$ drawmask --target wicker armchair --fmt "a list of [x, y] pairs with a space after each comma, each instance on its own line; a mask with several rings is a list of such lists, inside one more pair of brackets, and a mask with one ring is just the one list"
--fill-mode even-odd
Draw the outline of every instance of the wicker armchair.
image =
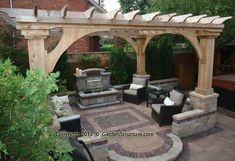
[[177, 105], [168, 106], [164, 105], [164, 99], [158, 98], [152, 100], [152, 111], [151, 115], [154, 120], [158, 122], [160, 127], [163, 125], [167, 125], [171, 124], [173, 120], [172, 116], [174, 115], [182, 112], [182, 109], [186, 101], [187, 97], [186, 95], [179, 91], [176, 91], [182, 94], [183, 94], [183, 98], [181, 103]]
[[148, 83], [147, 79], [143, 78], [141, 78], [133, 77], [133, 81], [132, 84], [141, 85], [144, 87], [137, 89], [130, 89], [130, 85], [123, 86], [123, 99], [124, 101], [136, 104], [140, 104], [142, 102], [146, 100], [146, 96], [147, 84]]

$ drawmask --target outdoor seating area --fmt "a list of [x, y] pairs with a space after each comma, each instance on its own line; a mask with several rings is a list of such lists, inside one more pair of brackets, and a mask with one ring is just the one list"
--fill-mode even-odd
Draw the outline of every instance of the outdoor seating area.
[[[201, 2], [203, 7], [193, 1], [188, 1], [185, 6], [178, 2], [142, 1], [127, 2], [119, 0], [122, 9], [110, 10], [104, 10], [104, 1], [82, 0], [82, 2], [58, 1], [53, 5], [43, 1], [38, 2], [30, 1], [20, 3], [10, 0], [8, 8], [8, 3], [0, 2], [0, 105], [0, 160], [7, 161], [36, 160], [67, 161], [209, 161], [213, 160], [224, 161], [232, 161], [235, 157], [235, 98], [234, 50], [226, 45], [221, 47], [217, 44], [233, 39], [234, 34], [232, 26], [234, 19], [226, 9], [230, 7], [222, 1], [218, 2]], [[218, 53], [224, 51], [230, 53], [224, 57], [219, 57]], [[228, 65], [226, 70], [229, 74], [219, 75], [222, 69]], [[204, 12], [201, 8], [210, 5]], [[222, 14], [224, 18], [213, 14], [213, 13]], [[232, 31], [224, 32], [224, 28]]]

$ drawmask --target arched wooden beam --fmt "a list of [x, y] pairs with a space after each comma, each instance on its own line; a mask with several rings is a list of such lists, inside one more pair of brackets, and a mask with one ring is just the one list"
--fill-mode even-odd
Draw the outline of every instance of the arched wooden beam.
[[200, 15], [189, 17], [184, 21], [187, 23], [196, 23], [202, 18], [207, 16], [205, 13], [204, 15]]
[[84, 17], [88, 19], [91, 19], [94, 13], [95, 9], [95, 7], [92, 7], [88, 9], [84, 12]]
[[193, 15], [191, 14], [187, 14], [183, 15], [173, 16], [170, 20], [170, 22], [179, 23], [181, 23], [185, 21], [185, 19], [186, 19], [191, 16]]
[[223, 17], [214, 19], [211, 23], [214, 24], [221, 24], [225, 21], [232, 18], [231, 16], [229, 17]]
[[210, 23], [214, 20], [220, 17], [221, 16], [211, 16], [213, 17], [209, 17], [201, 18], [199, 22], [199, 23], [204, 24], [209, 24]]
[[143, 21], [153, 21], [156, 16], [160, 14], [160, 12], [152, 12], [154, 13], [150, 13], [142, 15], [141, 16]]
[[36, 5], [34, 5], [33, 12], [34, 17], [38, 17], [38, 6]]
[[167, 22], [174, 16], [178, 14], [176, 13], [169, 13], [171, 14], [159, 15], [154, 18], [154, 20], [156, 20], [162, 22]]
[[60, 16], [63, 18], [65, 18], [67, 14], [68, 6], [69, 5], [65, 5], [60, 11]]
[[202, 54], [202, 50], [199, 42], [197, 38], [196, 33], [192, 31], [193, 32], [187, 32], [187, 33], [183, 30], [174, 30], [170, 31], [169, 29], [169, 31], [165, 30], [166, 31], [144, 31], [140, 32], [145, 34], [148, 35], [146, 41], [144, 48], [146, 49], [147, 46], [150, 40], [155, 36], [159, 36], [163, 34], [176, 34], [180, 35], [184, 37], [193, 45], [196, 52], [199, 60], [202, 60], [203, 58], [201, 52]]

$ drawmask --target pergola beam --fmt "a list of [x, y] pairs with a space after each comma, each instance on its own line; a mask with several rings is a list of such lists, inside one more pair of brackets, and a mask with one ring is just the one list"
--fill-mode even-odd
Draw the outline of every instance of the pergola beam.
[[173, 16], [170, 20], [170, 22], [179, 23], [181, 23], [185, 21], [185, 19], [186, 19], [191, 16], [193, 15], [191, 14], [184, 14], [186, 15]]
[[199, 23], [204, 24], [209, 24], [214, 20], [220, 17], [221, 16], [212, 16], [210, 17], [205, 17], [200, 19]]
[[187, 23], [196, 23], [202, 18], [208, 16], [205, 14], [203, 15], [193, 16], [189, 17], [184, 21]]
[[156, 16], [154, 20], [156, 20], [162, 22], [167, 22], [174, 16], [178, 14], [176, 13], [172, 13], [168, 14]]
[[33, 9], [34, 13], [34, 17], [37, 17], [38, 15], [38, 6], [36, 5], [35, 4]]
[[61, 9], [60, 14], [62, 18], [65, 18], [67, 14], [68, 6], [66, 5]]
[[84, 12], [84, 17], [87, 19], [91, 19], [94, 13], [95, 9], [95, 7], [92, 7], [88, 9]]

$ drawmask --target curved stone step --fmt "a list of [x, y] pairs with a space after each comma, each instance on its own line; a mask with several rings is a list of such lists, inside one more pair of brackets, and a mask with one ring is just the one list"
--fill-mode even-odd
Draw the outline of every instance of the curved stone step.
[[172, 161], [176, 160], [182, 151], [183, 147], [183, 144], [180, 138], [172, 133], [166, 134], [172, 139], [173, 143], [173, 145], [169, 151], [163, 154], [156, 156], [148, 158], [132, 158], [124, 156], [121, 155], [116, 153], [114, 150], [110, 150], [109, 152], [109, 156], [111, 160], [120, 161]]

